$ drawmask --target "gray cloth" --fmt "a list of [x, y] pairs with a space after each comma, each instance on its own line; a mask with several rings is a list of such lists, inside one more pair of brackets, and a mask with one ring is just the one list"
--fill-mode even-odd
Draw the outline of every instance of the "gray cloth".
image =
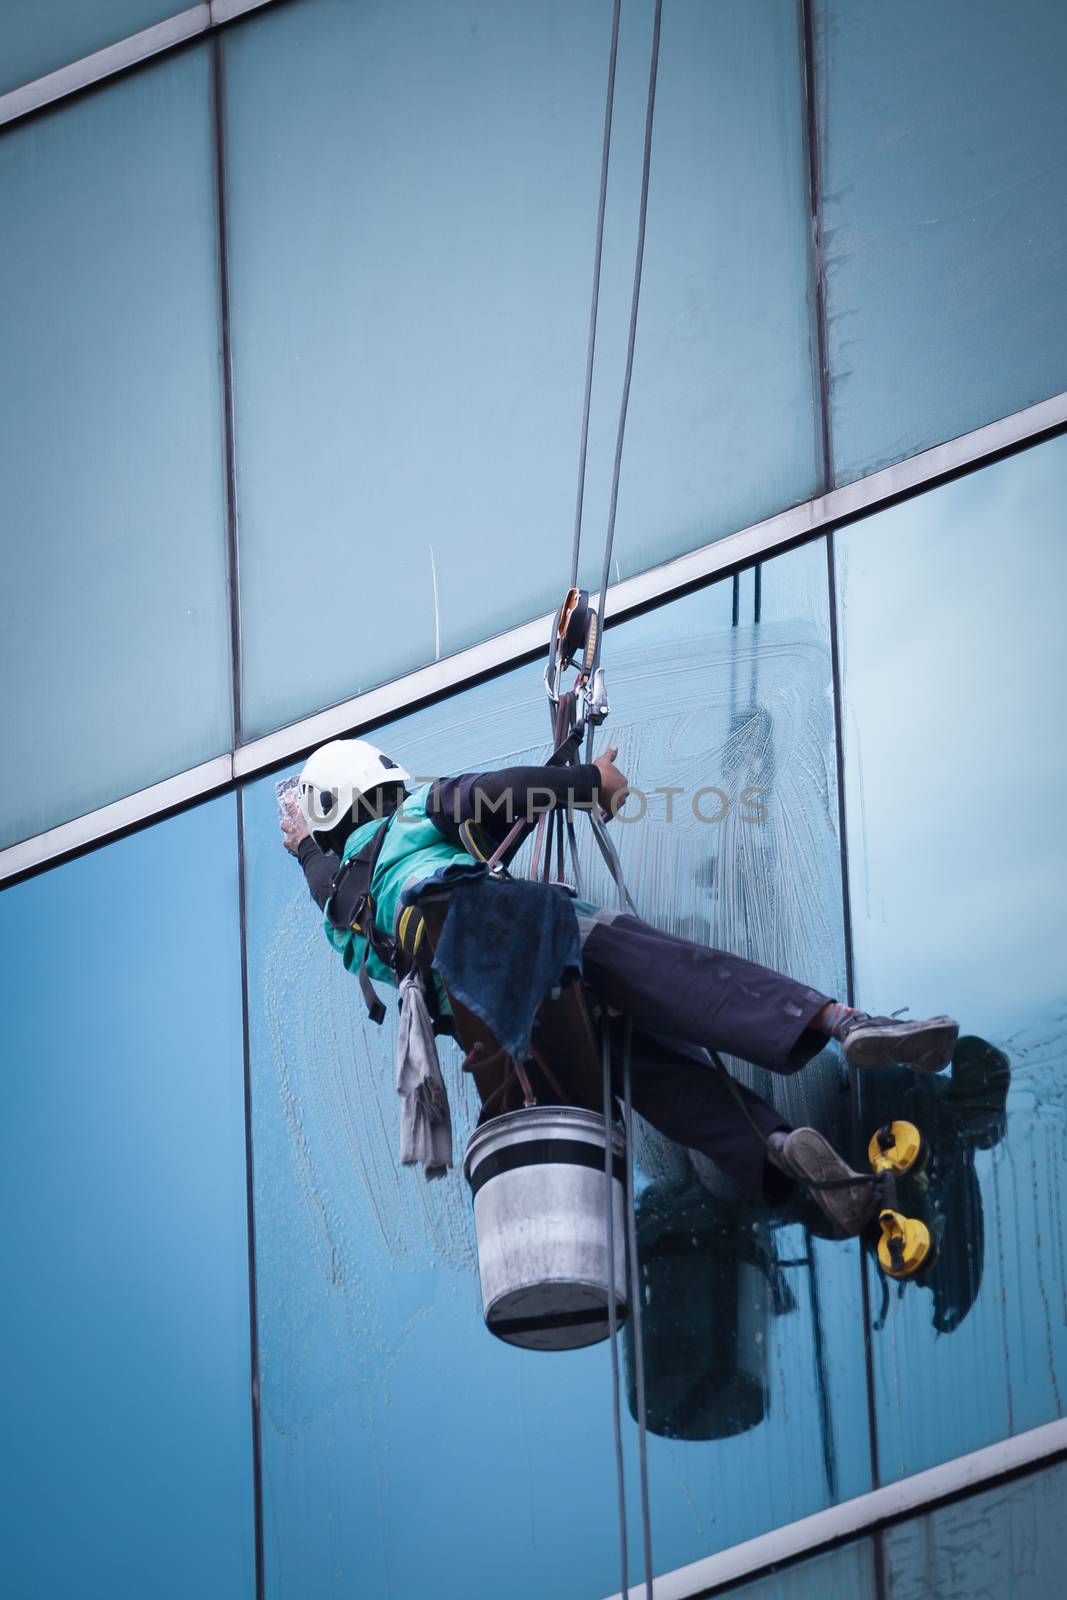
[[421, 975], [415, 970], [399, 982], [400, 1021], [397, 1039], [397, 1092], [401, 1098], [400, 1159], [404, 1165], [423, 1164], [426, 1179], [441, 1177], [452, 1165], [452, 1133], [450, 1113]]

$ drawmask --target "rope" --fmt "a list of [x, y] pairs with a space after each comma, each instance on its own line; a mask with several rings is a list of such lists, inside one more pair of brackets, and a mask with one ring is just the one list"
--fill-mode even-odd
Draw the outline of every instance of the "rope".
[[621, 1594], [627, 1596], [629, 1591], [628, 1570], [628, 1543], [624, 1468], [621, 1423], [619, 1362], [617, 1344], [618, 1330], [615, 1285], [613, 1135], [614, 1116], [610, 1065], [610, 1039], [607, 1019], [603, 1018], [601, 1024], [601, 1046], [604, 1100], [605, 1146], [605, 1188], [607, 1211], [608, 1289], [608, 1321], [611, 1356], [612, 1400], [620, 1543]]
[[[625, 370], [617, 428], [610, 501], [602, 567], [598, 621], [590, 677], [599, 666], [617, 511], [623, 449], [634, 361], [646, 230], [652, 137], [662, 17], [662, 0], [655, 0], [646, 109], [639, 216]], [[633, 1192], [630, 1063], [631, 1028], [627, 1021], [624, 1045], [624, 1126], [626, 1157], [627, 1243], [631, 1266], [631, 1313], [633, 1317], [639, 1439], [643, 1547], [646, 1599], [653, 1600], [653, 1576], [647, 1462], [647, 1438], [642, 1337]], [[609, 1339], [611, 1346], [614, 1427], [621, 1544], [621, 1593], [629, 1595], [627, 1534], [619, 1391], [619, 1371], [614, 1276], [614, 1223], [612, 1161], [613, 1106], [610, 1076], [610, 1036], [606, 1017], [601, 1023], [604, 1082], [605, 1154], [609, 1265]], [[585, 472], [597, 297], [598, 293], [610, 130], [620, 2], [615, 1], [598, 229], [593, 318], [588, 351], [578, 504], [572, 560], [572, 588], [577, 582], [581, 511]], [[636, 916], [615, 849], [599, 817], [591, 814], [595, 839], [617, 885], [622, 904]], [[592, 761], [595, 729], [590, 724], [585, 759]]]
[[632, 1020], [627, 1017], [624, 1024], [623, 1049], [624, 1115], [626, 1190], [627, 1243], [630, 1264], [631, 1312], [633, 1321], [642, 1526], [646, 1600], [653, 1600], [653, 1572], [647, 1453], [647, 1426], [641, 1296], [633, 1185], [632, 1099], [631, 1073]]
[[[714, 1069], [718, 1072], [752, 1130], [768, 1155], [773, 1154], [769, 1137], [765, 1135], [752, 1116], [740, 1086], [729, 1072], [719, 1054], [713, 1050], [708, 1051]], [[794, 1179], [798, 1186], [810, 1193], [865, 1186], [884, 1187], [882, 1176], [878, 1174], [863, 1174], [857, 1173], [847, 1178], [821, 1180], [809, 1179]]]
[[570, 589], [576, 587], [577, 583], [586, 473], [589, 428], [603, 244], [619, 31], [621, 0], [614, 1], [603, 136], [600, 187], [596, 231], [592, 295], [587, 346], [587, 356], [570, 579]]
[[662, 10], [662, 0], [655, 1], [644, 139], [638, 234], [632, 291], [626, 365], [618, 421], [611, 493], [600, 588], [600, 621], [594, 646], [593, 671], [599, 665], [617, 510], [623, 448], [634, 359], [646, 230], [653, 122], [658, 71]]

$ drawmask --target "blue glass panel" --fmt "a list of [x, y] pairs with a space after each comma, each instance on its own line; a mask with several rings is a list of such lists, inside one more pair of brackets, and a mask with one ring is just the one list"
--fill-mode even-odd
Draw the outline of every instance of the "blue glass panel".
[[4, 1592], [49, 1600], [147, 1595], [166, 1600], [254, 1595], [246, 1196], [235, 804], [227, 796], [0, 894], [0, 959], [5, 977], [5, 1092], [0, 1183], [5, 1249], [5, 1310], [0, 1326], [0, 1357], [5, 1375]]
[[1067, 440], [1055, 440], [856, 525], [840, 537], [850, 874], [859, 1003], [877, 1011], [908, 1004], [917, 1016], [946, 1011], [959, 1018], [964, 1036], [951, 1072], [912, 1082], [906, 1073], [864, 1074], [865, 1133], [887, 1116], [907, 1116], [926, 1128], [933, 1148], [927, 1188], [909, 1194], [943, 1238], [928, 1285], [907, 1285], [880, 1306], [882, 1285], [872, 1276], [881, 1460], [885, 1477], [910, 1473], [1062, 1414], [1067, 1384], [1067, 1265], [1063, 1231], [1066, 847], [1059, 821], [1067, 804], [1067, 767], [1059, 728], [1067, 649], [1061, 602], [1067, 575], [1062, 506], [1067, 472]]
[[1045, 1472], [970, 1497], [925, 1516], [889, 1529], [884, 1536], [889, 1600], [972, 1600], [976, 1595], [996, 1600], [1045, 1600], [1061, 1591], [1067, 1546], [1067, 1470], [1062, 1463]]
[[158, 22], [184, 9], [181, 0], [93, 0], [91, 5], [82, 0], [5, 0], [3, 19], [3, 54], [0, 63], [0, 94], [24, 84]]
[[304, 0], [226, 36], [233, 324], [240, 480], [245, 709], [249, 732], [262, 732], [551, 608], [568, 571], [611, 13], [609, 0], [581, 6], [550, 0], [533, 14], [521, 0], [400, 0], [387, 6]]
[[[612, 574], [621, 578], [736, 530], [819, 491], [809, 274], [810, 222], [800, 39], [796, 9], [777, 0], [670, 0], [663, 13], [642, 288]], [[623, 6], [616, 120], [614, 126], [585, 522], [586, 576], [592, 588], [599, 584], [629, 317], [645, 120], [652, 5]]]
[[0, 369], [0, 476], [4, 481], [6, 613], [0, 636], [0, 676], [19, 690], [4, 696], [2, 738], [9, 773], [0, 810], [0, 845], [23, 838], [137, 790], [229, 748], [231, 737], [229, 648], [208, 59], [195, 49], [4, 134], [0, 141], [0, 205], [7, 247], [0, 255]]
[[[532, 13], [517, 0], [408, 0], [385, 7], [305, 0], [227, 36], [234, 349], [240, 460], [245, 706], [249, 732], [262, 732], [551, 608], [569, 565], [611, 6], [605, 0], [579, 7], [552, 0]], [[805, 244], [805, 196], [795, 19], [771, 0], [755, 4], [668, 7], [642, 315], [618, 547], [620, 571], [645, 567], [813, 492], [815, 483]], [[624, 11], [588, 494], [589, 566], [599, 568], [629, 304], [648, 61], [650, 6]], [[302, 638], [314, 617], [313, 647], [279, 648], [279, 640]]]
[[876, 1593], [871, 1541], [864, 1540], [821, 1555], [780, 1572], [727, 1592], [737, 1600], [872, 1600]]
[[[561, 1549], [574, 1594], [609, 1593], [617, 1584], [608, 1365], [605, 1346], [550, 1357], [494, 1342], [482, 1327], [469, 1200], [459, 1168], [437, 1185], [398, 1167], [392, 1009], [381, 1033], [366, 1021], [357, 988], [332, 955], [297, 868], [279, 846], [272, 778], [245, 790], [255, 1157], [268, 1594], [272, 1600], [348, 1587], [389, 1600], [426, 1589], [527, 1600], [557, 1587]], [[757, 954], [839, 993], [843, 966], [823, 549], [819, 544], [764, 567], [757, 624], [754, 576], [739, 584], [737, 627], [730, 581], [611, 631], [605, 649], [615, 708], [610, 735], [649, 801], [648, 820], [618, 830], [639, 906], [664, 926]], [[709, 1163], [643, 1129], [639, 1141], [642, 1246], [648, 1291], [650, 1456], [657, 1570], [666, 1570], [870, 1487], [857, 1246], [814, 1238], [798, 1215], [740, 1217], [735, 1197]], [[416, 774], [498, 766], [545, 754], [547, 719], [538, 668], [531, 666], [395, 723], [374, 736]], [[827, 1058], [781, 1089], [787, 1113], [835, 1121], [846, 1104], [836, 1062]], [[477, 1111], [452, 1047], [444, 1049], [458, 1155]], [[662, 1260], [662, 1217], [683, 1218], [696, 1247], [680, 1275]], [[689, 792], [717, 784], [732, 800], [722, 825], [696, 821]], [[693, 1347], [719, 1289], [731, 1297], [714, 1354]], [[741, 822], [740, 789], [762, 783], [769, 794], [765, 827]], [[685, 1342], [687, 1414], [678, 1406], [676, 1342]], [[635, 1427], [624, 1414], [630, 1490], [636, 1486]], [[662, 785], [682, 786], [668, 823]]]
[[1057, 155], [1067, 138], [1067, 104], [1061, 88], [1067, 46], [1067, 11], [1058, 0], [1034, 0], [1023, 8], [1007, 8], [993, 0], [906, 0], [890, 7], [863, 0], [816, 0], [822, 130], [823, 229], [832, 392], [832, 435], [837, 482], [846, 482], [1067, 388], [1067, 328], [1061, 313], [1067, 206]]

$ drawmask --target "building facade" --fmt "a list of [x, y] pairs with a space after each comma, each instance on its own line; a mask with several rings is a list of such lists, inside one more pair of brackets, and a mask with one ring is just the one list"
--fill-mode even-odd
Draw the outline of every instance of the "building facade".
[[[865, 1244], [825, 1239], [809, 1215], [747, 1212], [706, 1161], [639, 1129], [637, 1202], [656, 1600], [726, 1593], [762, 1600], [924, 1600], [1052, 1594], [1067, 1546], [1067, 1235], [1059, 1190], [1065, 1168], [1065, 665], [1067, 385], [1064, 9], [1053, 0], [899, 0], [541, 0], [225, 0], [175, 13], [168, 0], [10, 1], [0, 17], [0, 439], [5, 571], [0, 930], [4, 986], [5, 1592], [21, 1600], [461, 1596], [601, 1600], [620, 1589], [608, 1347], [545, 1356], [496, 1343], [482, 1327], [471, 1211], [458, 1157], [478, 1107], [448, 1055], [458, 1164], [440, 1184], [398, 1166], [391, 1020], [374, 1030], [279, 839], [273, 785], [323, 739], [361, 731], [425, 776], [539, 759], [549, 741], [539, 657], [570, 570], [598, 223], [604, 224], [578, 561], [583, 583], [600, 583], [640, 232], [645, 245], [606, 614], [611, 739], [642, 797], [613, 827], [639, 910], [660, 926], [756, 957], [872, 1010], [952, 1011], [964, 1034], [952, 1069], [933, 1081], [882, 1073], [852, 1084], [830, 1050], [797, 1082], [735, 1068], [795, 1120], [816, 1120], [856, 1150], [887, 1116], [912, 1115], [934, 1149], [926, 1204], [940, 1249], [926, 1282], [890, 1285]], [[622, 1339], [631, 1584], [642, 1580], [632, 1336]], [[601, 212], [604, 109], [616, 21], [614, 96]], [[659, 42], [646, 196], [642, 184], [653, 40]]]

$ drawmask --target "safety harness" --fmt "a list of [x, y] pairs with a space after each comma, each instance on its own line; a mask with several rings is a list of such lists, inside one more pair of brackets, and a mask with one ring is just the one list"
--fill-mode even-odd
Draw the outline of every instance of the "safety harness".
[[365, 941], [357, 978], [370, 1019], [381, 1026], [387, 1011], [374, 988], [366, 967], [370, 951], [400, 979], [418, 965], [423, 977], [426, 998], [436, 1033], [452, 1033], [451, 1021], [440, 1006], [436, 986], [431, 980], [432, 951], [426, 933], [424, 917], [416, 906], [406, 906], [398, 919], [395, 936], [384, 931], [375, 922], [372, 889], [375, 869], [389, 829], [398, 813], [394, 812], [380, 824], [367, 842], [341, 865], [335, 877], [326, 909], [330, 924], [339, 931], [352, 931]]

